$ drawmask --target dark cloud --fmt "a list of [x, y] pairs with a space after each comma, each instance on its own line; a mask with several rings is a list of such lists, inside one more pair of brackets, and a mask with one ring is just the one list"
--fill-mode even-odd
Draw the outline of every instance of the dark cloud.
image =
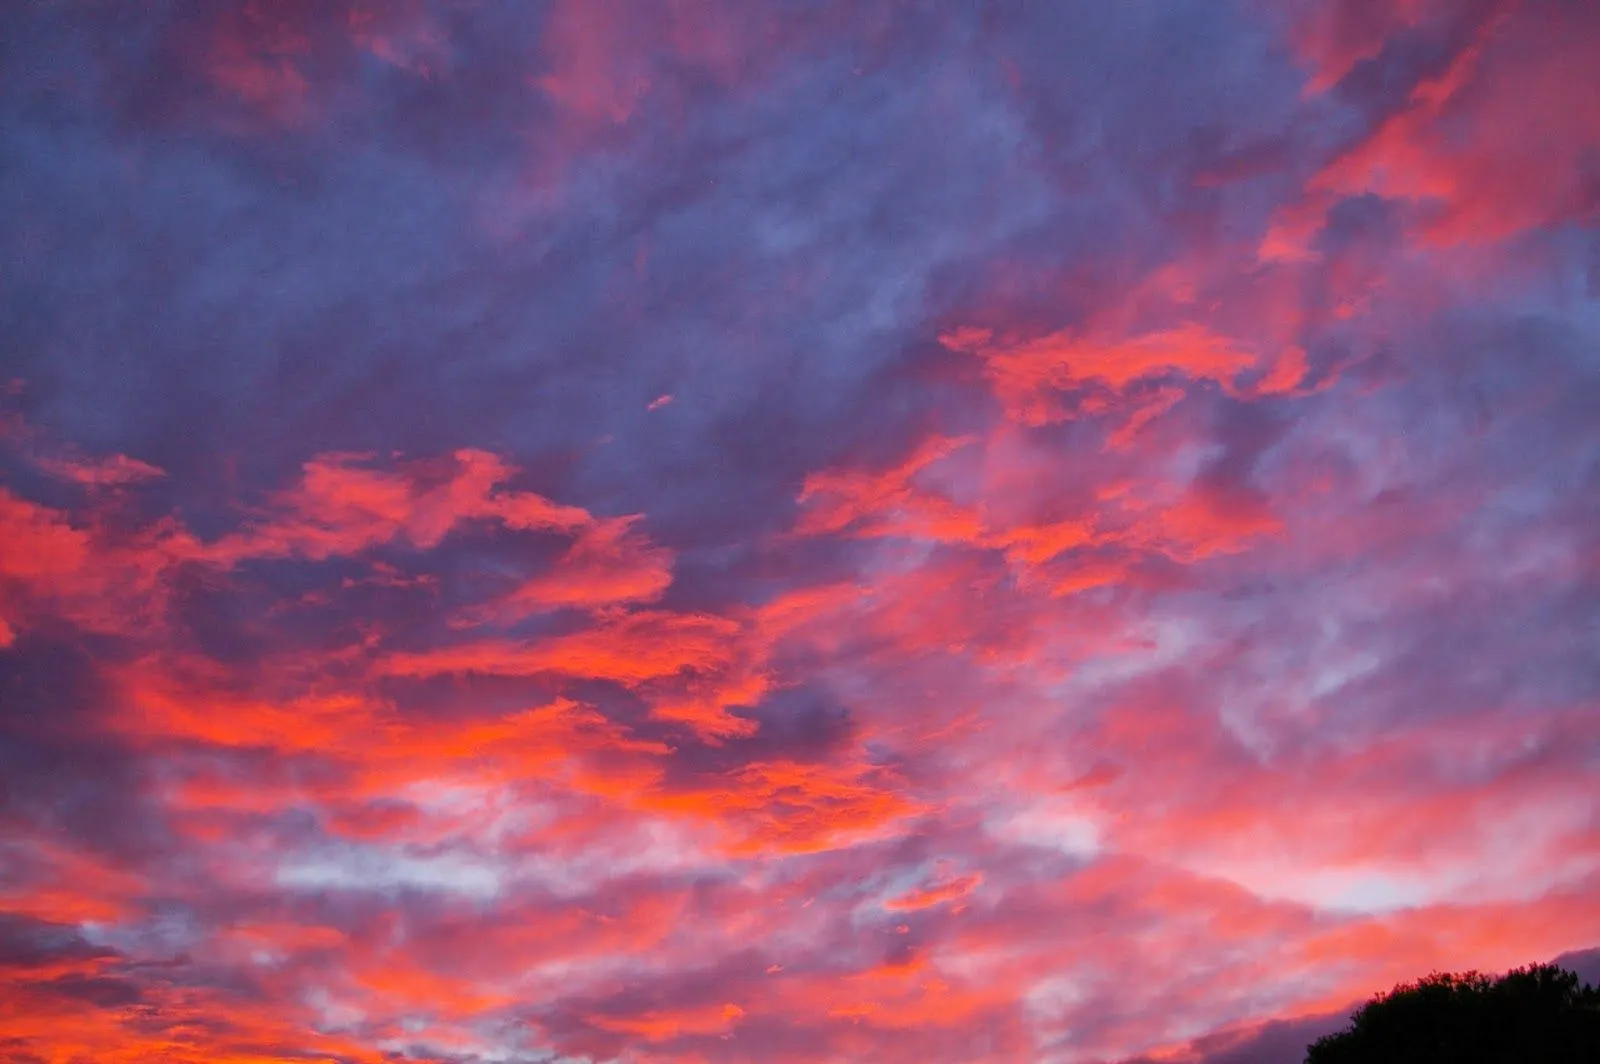
[[114, 952], [90, 944], [75, 927], [8, 913], [0, 917], [0, 964], [7, 968], [24, 970], [49, 967], [61, 961], [80, 962], [115, 957]]
[[1593, 985], [1600, 985], [1600, 948], [1592, 948], [1565, 953], [1553, 959], [1551, 963], [1578, 974], [1584, 982]]
[[[1320, 1038], [1344, 1027], [1348, 1018], [1345, 1013], [1289, 1020], [1270, 1021], [1248, 1031], [1209, 1036], [1191, 1043], [1190, 1048], [1198, 1064], [1302, 1064], [1308, 1046]], [[1147, 1064], [1143, 1058], [1125, 1064]]]
[[126, 745], [106, 734], [105, 722], [117, 709], [118, 694], [101, 676], [101, 662], [115, 659], [99, 641], [64, 634], [28, 634], [0, 653], [0, 775], [0, 807], [14, 837], [20, 840], [35, 832], [58, 833], [79, 843], [128, 860], [159, 853], [165, 837], [159, 810], [145, 801], [147, 779], [144, 764]]

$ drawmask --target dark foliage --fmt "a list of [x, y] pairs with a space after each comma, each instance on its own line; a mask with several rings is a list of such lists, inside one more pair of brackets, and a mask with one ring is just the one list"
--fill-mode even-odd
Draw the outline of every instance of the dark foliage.
[[1432, 975], [1377, 996], [1356, 1012], [1347, 1028], [1309, 1045], [1305, 1064], [1600, 1064], [1600, 989], [1580, 983], [1578, 975], [1553, 965], [1534, 965], [1493, 978], [1476, 973]]

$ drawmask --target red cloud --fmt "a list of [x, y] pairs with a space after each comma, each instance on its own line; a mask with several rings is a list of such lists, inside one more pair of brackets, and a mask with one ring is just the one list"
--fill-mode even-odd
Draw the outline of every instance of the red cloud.
[[[930, 438], [901, 463], [883, 471], [843, 470], [809, 475], [799, 498], [805, 509], [796, 530], [806, 535], [836, 534], [929, 541], [1000, 552], [1021, 579], [1065, 595], [1121, 581], [1141, 562], [1159, 557], [1186, 564], [1243, 550], [1250, 544], [1283, 528], [1267, 497], [1244, 486], [1195, 482], [1184, 487], [1152, 476], [1137, 482], [1117, 480], [1099, 486], [1094, 497], [1073, 499], [1069, 509], [1049, 494], [1048, 484], [1011, 476], [1003, 464], [1008, 444], [1000, 434], [970, 462], [967, 477], [952, 470], [945, 480], [965, 482], [952, 491], [935, 478], [941, 463], [972, 445], [972, 439]], [[1066, 509], [1070, 515], [1047, 519], [1032, 515]], [[957, 492], [982, 499], [977, 504], [960, 501]]]
[[687, 1034], [719, 1034], [731, 1030], [746, 1014], [737, 1004], [728, 1003], [670, 1011], [652, 1011], [618, 1017], [598, 1015], [587, 1017], [588, 1021], [599, 1028], [616, 1033], [636, 1036], [648, 1042], [663, 1042]]
[[523, 613], [566, 607], [594, 608], [629, 602], [646, 602], [658, 599], [671, 583], [672, 552], [655, 545], [634, 529], [635, 518], [600, 521], [583, 530], [548, 572], [524, 582], [502, 600], [498, 607], [502, 612]]
[[464, 449], [442, 462], [418, 463], [396, 470], [373, 468], [370, 455], [326, 455], [306, 463], [300, 484], [276, 497], [249, 530], [227, 537], [210, 549], [210, 556], [225, 563], [244, 558], [298, 555], [316, 559], [355, 554], [400, 537], [423, 549], [435, 546], [460, 523], [475, 520], [499, 522], [509, 529], [577, 533], [595, 522], [583, 509], [557, 504], [535, 493], [505, 490], [502, 486], [517, 471], [492, 454]]
[[652, 806], [732, 826], [736, 834], [730, 849], [736, 855], [815, 853], [883, 834], [886, 829], [925, 810], [925, 806], [901, 792], [891, 772], [865, 765], [810, 765], [779, 761], [752, 763], [728, 779], [711, 786], [672, 791], [650, 801]]
[[1440, 0], [1314, 0], [1292, 8], [1290, 37], [1295, 50], [1312, 75], [1306, 90], [1312, 93], [1326, 91], [1351, 71], [1357, 63], [1376, 57], [1389, 38], [1406, 29], [1414, 27], [1430, 16], [1436, 17], [1448, 7]]
[[[1287, 248], [1296, 243], [1289, 230], [1315, 227], [1320, 197], [1345, 197], [1371, 193], [1405, 202], [1414, 207], [1417, 231], [1427, 242], [1449, 246], [1498, 242], [1530, 228], [1592, 218], [1594, 208], [1585, 177], [1600, 139], [1600, 109], [1586, 102], [1600, 95], [1593, 64], [1584, 61], [1599, 23], [1591, 5], [1500, 5], [1479, 23], [1476, 35], [1443, 73], [1416, 85], [1407, 104], [1319, 172], [1308, 185], [1307, 218], [1279, 229], [1278, 247]], [[1391, 19], [1371, 26], [1355, 53], [1372, 53], [1388, 33], [1418, 20], [1422, 9], [1439, 4], [1393, 4]], [[1339, 70], [1346, 62], [1330, 60], [1327, 71]]]
[[973, 353], [983, 360], [997, 397], [1010, 415], [1024, 424], [1036, 426], [1070, 418], [1071, 410], [1062, 403], [1059, 392], [1095, 383], [1121, 393], [1136, 381], [1172, 374], [1231, 386], [1239, 375], [1257, 365], [1256, 356], [1238, 349], [1233, 342], [1195, 323], [1121, 339], [1084, 337], [1068, 330], [1020, 342], [997, 342], [986, 329], [959, 329], [940, 338], [949, 349]]
[[[215, 195], [247, 243], [206, 265], [203, 295], [242, 285], [248, 338], [173, 395], [212, 394], [292, 335], [416, 371], [432, 325], [460, 359], [423, 435], [518, 441], [529, 463], [472, 446], [436, 455], [295, 452], [298, 438], [226, 437], [298, 470], [219, 498], [180, 448], [219, 439], [172, 396], [73, 398], [90, 376], [69, 349], [117, 335], [88, 299], [44, 308], [23, 332], [63, 368], [26, 404], [168, 465], [44, 445], [1, 413], [0, 627], [0, 1001], [0, 1042], [53, 1064], [536, 1059], [674, 1061], [1187, 1060], [1230, 1049], [1264, 1017], [1316, 1015], [1434, 966], [1500, 968], [1600, 940], [1592, 752], [1600, 735], [1587, 648], [1597, 553], [1585, 491], [1593, 453], [1577, 232], [1542, 232], [1591, 219], [1595, 24], [1589, 5], [1298, 2], [1279, 11], [1310, 86], [1299, 102], [1281, 50], [1243, 82], [1199, 52], [1227, 107], [1130, 90], [1094, 111], [1092, 78], [1055, 100], [1025, 99], [1024, 52], [1058, 59], [1063, 41], [1005, 11], [966, 24], [879, 4], [780, 23], [751, 5], [557, 3], [524, 22], [490, 5], [292, 3], [226, 4], [173, 26], [181, 70], [154, 72], [107, 121], [70, 121], [73, 153], [114, 132], [83, 181], [44, 182], [17, 245], [31, 258], [76, 225], [54, 197], [135, 181], [102, 230], [138, 250]], [[437, 238], [523, 190], [529, 154], [585, 179], [541, 188], [537, 239], [442, 249], [421, 275], [342, 257], [420, 297], [391, 318], [314, 337], [256, 309], [321, 321], [344, 293], [260, 286], [246, 195], [343, 234], [329, 205], [384, 192], [383, 167], [434, 197], [387, 236]], [[317, 437], [400, 447], [430, 394], [408, 377], [361, 396], [364, 412]], [[174, 229], [146, 279], [102, 296], [152, 311], [154, 358], [190, 303], [165, 286], [190, 244]], [[226, 145], [199, 129], [140, 139], [145, 107], [183, 85], [182, 107], [233, 116]], [[967, 171], [962, 122], [1026, 152], [993, 170]], [[779, 153], [793, 93], [844, 104]], [[500, 420], [483, 381], [542, 403], [537, 423]], [[475, 113], [507, 125], [463, 154], [437, 151]], [[423, 319], [422, 299], [482, 295], [461, 322]], [[538, 348], [479, 371], [475, 347], [509, 338]], [[936, 198], [971, 184], [989, 206], [952, 220]], [[50, 65], [52, 95], [126, 60], [112, 47], [94, 75]], [[625, 366], [633, 383], [591, 405], [586, 384]], [[593, 291], [600, 303], [535, 315], [525, 304]], [[769, 226], [786, 188], [819, 207]], [[663, 380], [686, 381], [696, 402], [664, 414]], [[916, 78], [912, 37], [950, 60]], [[1269, 38], [1221, 33], [1246, 58]], [[622, 452], [642, 431], [671, 453]], [[481, 399], [484, 425], [447, 422]]]

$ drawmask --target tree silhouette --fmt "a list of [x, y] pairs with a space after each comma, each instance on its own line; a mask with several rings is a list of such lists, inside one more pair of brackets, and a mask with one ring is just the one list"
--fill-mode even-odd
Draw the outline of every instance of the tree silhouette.
[[1474, 972], [1457, 975], [1437, 973], [1374, 997], [1356, 1012], [1346, 1030], [1322, 1038], [1308, 1047], [1306, 1064], [1600, 1064], [1600, 989], [1582, 984], [1576, 974], [1547, 963], [1514, 970], [1496, 979]]

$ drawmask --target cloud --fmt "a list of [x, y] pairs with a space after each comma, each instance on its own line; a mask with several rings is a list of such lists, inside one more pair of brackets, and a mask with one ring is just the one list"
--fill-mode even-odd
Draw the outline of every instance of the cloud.
[[982, 875], [970, 874], [939, 882], [893, 899], [886, 903], [886, 908], [903, 911], [927, 908], [963, 898], [982, 883]]
[[643, 16], [615, 4], [202, 2], [127, 15], [97, 3], [13, 5], [0, 20], [0, 308], [7, 362], [0, 403], [0, 997], [20, 1002], [0, 1054], [49, 1061], [556, 1061], [1287, 1061], [1370, 992], [1435, 968], [1501, 968], [1561, 954], [1582, 966], [1599, 937], [1594, 786], [1599, 568], [1591, 114], [1582, 108], [1596, 27], [1584, 5], [1331, 1], [993, 6], [666, 4]]
[[1097, 383], [1119, 392], [1139, 380], [1174, 373], [1194, 379], [1230, 384], [1240, 372], [1256, 365], [1254, 356], [1235, 350], [1227, 340], [1191, 323], [1118, 342], [1089, 340], [1059, 333], [1013, 346], [992, 344], [986, 331], [961, 330], [941, 338], [947, 346], [976, 353], [984, 360], [997, 395], [1014, 417], [1036, 427], [1067, 416], [1064, 409], [1051, 407], [1049, 393]]
[[671, 583], [671, 552], [650, 543], [647, 538], [632, 531], [633, 520], [626, 518], [599, 522], [584, 530], [554, 565], [550, 572], [525, 582], [507, 596], [501, 607], [523, 613], [565, 607], [599, 607], [633, 601], [651, 601], [659, 598]]
[[124, 455], [114, 455], [105, 459], [84, 461], [67, 459], [43, 460], [40, 467], [53, 476], [89, 487], [126, 485], [164, 476], [164, 472], [156, 467]]
[[[1592, 214], [1584, 183], [1593, 161], [1585, 161], [1600, 135], [1587, 112], [1551, 106], [1554, 101], [1584, 94], [1582, 65], [1563, 60], [1562, 53], [1594, 30], [1588, 11], [1569, 5], [1472, 4], [1455, 13], [1471, 33], [1436, 74], [1418, 79], [1401, 107], [1331, 161], [1308, 185], [1308, 192], [1350, 196], [1369, 192], [1406, 203], [1422, 239], [1447, 246], [1505, 239], [1527, 229], [1578, 221]], [[1323, 53], [1315, 85], [1325, 84], [1360, 58], [1373, 60], [1394, 31], [1435, 26], [1448, 11], [1440, 4], [1375, 5], [1385, 21], [1357, 28], [1347, 16], [1348, 5], [1322, 4], [1335, 20], [1326, 33], [1305, 38], [1310, 49]], [[1530, 167], [1509, 168], [1511, 158], [1534, 161]], [[1541, 117], [1525, 121], [1529, 109]]]

